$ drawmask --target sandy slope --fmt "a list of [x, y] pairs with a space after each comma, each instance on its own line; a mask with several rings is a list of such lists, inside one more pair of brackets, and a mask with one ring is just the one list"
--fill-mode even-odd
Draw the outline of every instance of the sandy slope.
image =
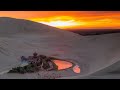
[[[77, 44], [76, 40], [77, 38], [79, 42], [79, 35], [75, 34], [72, 33], [67, 31], [63, 31], [59, 29], [45, 25], [29, 21], [25, 20], [19, 20], [11, 18], [0, 18], [0, 59], [0, 73], [2, 73], [2, 74], [13, 67], [15, 66], [13, 65], [19, 64], [19, 58], [20, 56], [25, 55], [27, 56], [32, 55], [33, 52], [36, 51], [41, 54], [51, 56], [55, 56], [60, 58], [71, 59], [68, 57], [69, 55], [69, 53], [71, 53], [69, 49], [73, 47]], [[68, 53], [68, 56], [66, 55], [65, 57], [65, 53]], [[9, 75], [7, 74], [8, 76], [5, 78], [9, 78]], [[18, 76], [17, 74], [16, 78]], [[21, 74], [20, 77], [22, 77]], [[73, 72], [72, 70], [71, 72]], [[14, 78], [14, 75], [13, 76]]]
[[[13, 67], [13, 65], [17, 64], [20, 56], [23, 55], [29, 56], [30, 55], [35, 51], [39, 52], [38, 53], [50, 56], [54, 56], [60, 58], [73, 61], [79, 65], [81, 69], [81, 73], [79, 74], [75, 74], [71, 69], [64, 71], [60, 71], [61, 75], [68, 76], [68, 78], [80, 78], [84, 76], [84, 75], [88, 75], [98, 71], [113, 64], [113, 63], [118, 62], [120, 57], [119, 53], [120, 51], [120, 33], [115, 34], [111, 34], [92, 36], [81, 36], [77, 34], [70, 32], [62, 30], [56, 28], [41, 24], [25, 20], [9, 18], [2, 17], [4, 18], [0, 18], [0, 67], [0, 71], [8, 70], [5, 68]], [[2, 74], [4, 75], [0, 75], [0, 78], [25, 78], [25, 75], [14, 74]], [[30, 78], [34, 75], [30, 73], [29, 78]], [[28, 77], [27, 75], [26, 78]]]
[[90, 79], [120, 79], [120, 61], [116, 61], [118, 62], [113, 63], [110, 65], [106, 67], [105, 67], [102, 69], [89, 75], [82, 77], [79, 78]]

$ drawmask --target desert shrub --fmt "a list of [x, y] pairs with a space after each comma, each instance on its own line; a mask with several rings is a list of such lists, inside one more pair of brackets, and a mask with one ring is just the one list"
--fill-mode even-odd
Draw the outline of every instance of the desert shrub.
[[[29, 62], [29, 64], [25, 66], [22, 67], [15, 67], [15, 68], [12, 68], [12, 70], [9, 71], [8, 73], [21, 73], [21, 74], [24, 74], [24, 73], [33, 73], [33, 72], [36, 72], [39, 71], [41, 69], [39, 68], [41, 66], [42, 62], [44, 62], [43, 64], [43, 67], [44, 69], [47, 69], [51, 67], [49, 66], [48, 61], [52, 62], [54, 68], [52, 70], [58, 70], [58, 66], [52, 60], [58, 59], [53, 57], [48, 57], [44, 55], [39, 55], [39, 59], [38, 60], [42, 60], [37, 62], [37, 63]], [[45, 62], [44, 62], [45, 61]]]
[[58, 58], [53, 57], [49, 57], [49, 59], [53, 60], [57, 60]]

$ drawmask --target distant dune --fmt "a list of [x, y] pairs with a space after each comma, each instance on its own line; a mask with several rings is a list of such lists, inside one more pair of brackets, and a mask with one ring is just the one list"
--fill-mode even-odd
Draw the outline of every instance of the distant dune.
[[69, 30], [72, 32], [76, 33], [80, 35], [86, 36], [91, 35], [100, 35], [105, 34], [116, 33], [120, 33], [120, 29], [92, 29], [94, 30], [90, 29], [81, 29], [79, 30]]

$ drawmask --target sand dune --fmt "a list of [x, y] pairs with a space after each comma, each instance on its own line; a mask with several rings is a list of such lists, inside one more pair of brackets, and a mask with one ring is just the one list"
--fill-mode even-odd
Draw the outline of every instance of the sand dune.
[[120, 61], [116, 61], [118, 62], [112, 63], [112, 64], [108, 66], [103, 68], [104, 69], [98, 70], [98, 71], [93, 73], [90, 75], [84, 76], [86, 77], [82, 77], [80, 78], [89, 79], [120, 79]]
[[[70, 59], [66, 56], [64, 54], [68, 52], [70, 53], [68, 49], [75, 46], [71, 43], [77, 44], [76, 39], [80, 40], [79, 35], [75, 34], [74, 34], [71, 32], [65, 31], [52, 27], [38, 23], [26, 20], [16, 19], [4, 17], [0, 18], [0, 19], [0, 56], [0, 73], [2, 73], [10, 69], [15, 65], [19, 65], [19, 60], [20, 56], [24, 55], [28, 56], [33, 54], [32, 53], [36, 51], [40, 54], [51, 56], [57, 55], [57, 57], [62, 58]], [[5, 78], [9, 78], [9, 74], [8, 73], [8, 77]], [[21, 75], [20, 76], [21, 78]]]
[[[70, 32], [62, 30], [52, 27], [42, 24], [26, 20], [10, 18], [5, 17], [1, 17], [0, 20], [0, 68], [0, 72], [4, 72], [5, 71], [9, 68], [13, 67], [19, 63], [19, 57], [23, 55], [29, 56], [30, 55], [35, 51], [36, 51], [41, 54], [49, 56], [54, 56], [58, 58], [69, 60], [75, 62], [80, 67], [81, 71], [82, 72], [78, 74], [74, 73], [72, 69], [65, 70], [58, 72], [54, 72], [56, 73], [60, 73], [62, 77], [67, 78], [85, 78], [85, 76], [87, 76], [92, 75], [92, 74], [108, 67], [115, 63], [118, 63], [120, 56], [120, 33], [108, 34], [104, 35], [88, 36], [81, 36], [77, 34]], [[36, 74], [25, 75], [15, 74], [2, 74], [1, 76], [0, 74], [0, 78], [25, 78], [29, 77], [30, 78], [34, 77], [35, 79], [34, 75], [38, 75]], [[115, 70], [116, 70], [120, 67], [116, 67]], [[111, 68], [110, 71], [112, 70]], [[107, 71], [106, 69], [105, 72]]]

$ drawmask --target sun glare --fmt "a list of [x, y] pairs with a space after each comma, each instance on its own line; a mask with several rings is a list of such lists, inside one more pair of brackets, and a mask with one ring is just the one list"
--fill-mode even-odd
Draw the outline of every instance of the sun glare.
[[74, 20], [67, 21], [57, 20], [59, 21], [55, 21], [45, 22], [39, 22], [45, 24], [56, 27], [61, 28], [65, 28], [75, 26], [79, 24], [80, 25], [79, 23], [75, 22], [74, 21]]
[[48, 25], [52, 26], [63, 29], [68, 28], [74, 27], [86, 24], [83, 22], [79, 22], [81, 21], [77, 22], [73, 17], [66, 16], [62, 16], [60, 17], [54, 17], [42, 19], [38, 18], [34, 19], [31, 19], [34, 21]]

